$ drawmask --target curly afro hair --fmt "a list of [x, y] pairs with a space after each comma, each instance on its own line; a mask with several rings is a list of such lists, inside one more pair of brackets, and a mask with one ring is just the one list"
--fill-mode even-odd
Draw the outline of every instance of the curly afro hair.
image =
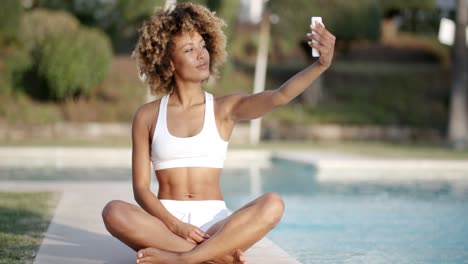
[[176, 5], [173, 9], [165, 10], [158, 8], [148, 21], [145, 21], [139, 31], [140, 35], [132, 55], [137, 61], [139, 73], [150, 87], [152, 95], [163, 95], [168, 93], [174, 88], [174, 81], [170, 65], [171, 53], [175, 45], [173, 38], [181, 34], [198, 32], [202, 36], [205, 41], [207, 49], [210, 55], [210, 75], [217, 78], [218, 72], [218, 67], [225, 61], [226, 55], [226, 37], [221, 29], [226, 25], [225, 22], [205, 7], [189, 3], [181, 3]]

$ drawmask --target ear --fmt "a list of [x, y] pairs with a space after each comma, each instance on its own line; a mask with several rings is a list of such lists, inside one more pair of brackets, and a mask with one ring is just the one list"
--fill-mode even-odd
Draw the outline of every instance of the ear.
[[174, 72], [175, 69], [174, 64], [172, 60], [171, 58], [170, 63], [171, 72]]

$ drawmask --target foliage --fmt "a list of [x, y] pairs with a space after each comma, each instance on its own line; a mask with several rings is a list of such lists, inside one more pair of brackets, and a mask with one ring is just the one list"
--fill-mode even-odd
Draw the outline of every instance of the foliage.
[[11, 60], [17, 53], [18, 35], [20, 22], [23, 12], [22, 7], [20, 2], [16, 0], [7, 0], [2, 2], [2, 6], [0, 9], [0, 97], [10, 94], [13, 84], [12, 84], [11, 63], [14, 63], [13, 68], [20, 68], [20, 66], [16, 64], [17, 60]]
[[324, 23], [336, 36], [338, 41], [345, 44], [355, 40], [367, 40], [374, 41], [378, 40], [380, 36], [381, 20], [383, 16], [393, 12], [401, 15], [401, 28], [406, 31], [429, 33], [434, 34], [437, 28], [439, 16], [435, 0], [357, 0], [353, 1], [343, 0], [299, 0], [292, 2], [277, 0], [272, 0], [268, 3], [271, 11], [279, 16], [280, 20], [278, 24], [273, 26], [273, 35], [277, 37], [283, 47], [291, 47], [296, 46], [298, 41], [305, 41], [305, 32], [307, 31], [311, 16], [322, 16]]
[[[327, 123], [353, 125], [380, 125], [401, 126], [438, 129], [440, 131], [445, 131], [449, 96], [450, 70], [438, 64], [390, 62], [335, 61], [323, 76], [322, 82], [324, 89], [318, 105], [307, 105], [302, 98], [298, 98], [286, 106], [273, 111], [271, 115], [267, 115], [265, 119], [286, 125], [295, 124], [299, 125]], [[269, 69], [267, 82], [272, 83], [266, 87], [276, 87], [305, 66], [290, 65], [289, 69], [285, 67], [280, 70]]]
[[392, 18], [397, 15], [398, 19], [398, 26], [400, 31], [405, 31], [409, 32], [436, 35], [437, 33], [440, 20], [440, 14], [436, 4], [436, 0], [389, 0], [391, 1], [381, 0], [379, 1], [385, 17]]
[[42, 9], [38, 9], [33, 11], [25, 13], [17, 24], [17, 43], [3, 48], [1, 57], [4, 64], [3, 71], [3, 84], [0, 88], [5, 91], [17, 90], [21, 88], [25, 73], [31, 70], [34, 65], [38, 53], [41, 48], [45, 38], [50, 34], [68, 32], [75, 30], [79, 27], [79, 23], [74, 17], [67, 13], [63, 12], [54, 12]]
[[96, 27], [106, 32], [112, 40], [117, 40], [130, 32], [135, 32], [137, 27], [139, 26], [143, 19], [151, 15], [155, 6], [160, 6], [164, 5], [165, 0], [141, 0], [137, 1], [127, 0], [118, 0], [114, 1], [100, 0], [89, 1], [77, 0], [64, 1], [58, 0], [38, 0], [35, 4], [34, 8], [46, 8], [54, 10], [62, 10], [74, 15], [84, 25], [91, 27]]
[[379, 38], [380, 22], [380, 11], [374, 0], [357, 0], [353, 1], [343, 0], [330, 0], [326, 1], [316, 0], [300, 0], [292, 2], [277, 0], [271, 0], [269, 3], [269, 8], [271, 12], [277, 14], [280, 18], [279, 23], [273, 26], [273, 35], [278, 37], [280, 41], [287, 41], [286, 46], [296, 46], [298, 42], [306, 40], [305, 34], [309, 31], [310, 19], [311, 16], [322, 16], [324, 24], [334, 33], [339, 41], [347, 41], [367, 39], [368, 40], [375, 40]]
[[384, 10], [395, 9], [401, 10], [402, 9], [408, 9], [429, 10], [435, 10], [436, 8], [436, 0], [379, 0], [379, 4], [381, 5]]
[[332, 8], [335, 10], [328, 14], [329, 23], [329, 27], [336, 32], [337, 37], [345, 41], [360, 40], [378, 40], [380, 35], [380, 25], [381, 15], [378, 7], [373, 0], [348, 1], [344, 0], [335, 0], [335, 6]]
[[[100, 0], [87, 1], [79, 0], [62, 1], [60, 0], [36, 0], [33, 8], [46, 8], [56, 10], [62, 10], [74, 15], [82, 24], [92, 27], [96, 27], [106, 32], [113, 41], [114, 49], [128, 52], [133, 47], [138, 29], [143, 21], [151, 16], [155, 8], [159, 6], [164, 6], [166, 0], [114, 0], [116, 1]], [[204, 5], [216, 12], [230, 24], [234, 22], [237, 14], [238, 1], [218, 0], [195, 0], [190, 2]], [[233, 28], [228, 28], [228, 36], [232, 32]], [[177, 2], [187, 2], [183, 0]]]
[[20, 21], [23, 11], [20, 1], [16, 0], [2, 0], [2, 6], [0, 9], [0, 47], [2, 44], [6, 44], [15, 40], [19, 31], [19, 27]]
[[79, 22], [75, 17], [64, 11], [54, 11], [37, 8], [27, 13], [22, 17], [19, 29], [19, 37], [20, 41], [17, 45], [4, 48], [0, 54], [4, 64], [3, 71], [5, 76], [1, 86], [2, 90], [22, 88], [31, 95], [39, 99], [61, 99], [72, 96], [82, 94], [88, 95], [106, 75], [109, 69], [112, 55], [112, 48], [106, 35], [102, 32], [81, 26]]
[[[23, 49], [17, 46], [11, 46], [5, 49], [5, 55], [3, 59], [5, 67], [4, 68], [4, 77], [2, 78], [5, 83], [3, 89], [9, 92], [19, 89], [19, 85], [21, 82], [23, 73], [29, 70], [33, 63], [31, 55]], [[0, 86], [0, 91], [2, 88]]]
[[134, 60], [127, 56], [118, 56], [113, 58], [112, 68], [109, 74], [102, 83], [97, 86], [96, 89], [89, 98], [80, 97], [58, 103], [52, 100], [40, 101], [23, 93], [18, 93], [2, 96], [0, 94], [0, 124], [3, 122], [14, 125], [45, 125], [60, 122], [131, 122], [134, 111], [145, 100], [146, 96], [144, 85], [139, 79], [136, 73]]
[[75, 17], [68, 13], [63, 11], [53, 11], [39, 8], [31, 11], [25, 14], [22, 19], [20, 28], [21, 32], [21, 42], [24, 44], [27, 51], [39, 50], [47, 36], [54, 34], [58, 34], [76, 31], [80, 25], [80, 23]]
[[109, 41], [103, 33], [93, 29], [81, 28], [72, 32], [61, 34], [53, 34], [47, 37], [41, 50], [38, 65], [38, 73], [47, 81], [50, 91], [51, 96], [55, 98], [60, 99], [78, 94], [82, 94], [89, 95], [92, 90], [106, 75], [109, 69], [112, 57], [111, 46]]

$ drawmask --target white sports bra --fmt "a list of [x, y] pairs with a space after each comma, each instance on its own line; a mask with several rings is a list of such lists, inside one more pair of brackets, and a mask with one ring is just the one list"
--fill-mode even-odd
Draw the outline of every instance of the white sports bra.
[[151, 159], [154, 170], [159, 170], [178, 167], [198, 167], [221, 168], [223, 167], [224, 162], [228, 146], [228, 142], [222, 139], [218, 132], [215, 119], [213, 95], [204, 91], [205, 97], [205, 108], [203, 128], [197, 135], [190, 137], [176, 137], [170, 134], [167, 127], [167, 107], [170, 94], [162, 97], [160, 104], [157, 122], [154, 132], [151, 147]]

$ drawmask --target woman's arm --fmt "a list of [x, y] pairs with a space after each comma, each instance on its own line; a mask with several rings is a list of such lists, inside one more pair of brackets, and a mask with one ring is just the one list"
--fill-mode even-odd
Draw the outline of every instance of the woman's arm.
[[132, 177], [134, 197], [137, 203], [146, 211], [164, 223], [167, 228], [177, 235], [189, 241], [196, 243], [201, 243], [209, 237], [201, 230], [194, 226], [181, 221], [168, 212], [157, 197], [150, 189], [151, 175], [150, 148], [151, 114], [145, 114], [146, 111], [151, 112], [155, 108], [149, 107], [145, 111], [145, 105], [137, 110], [134, 116], [132, 128]]
[[150, 150], [150, 129], [151, 122], [148, 122], [147, 117], [152, 115], [145, 115], [145, 105], [137, 110], [134, 116], [132, 127], [132, 177], [134, 197], [136, 201], [143, 209], [163, 222], [167, 227], [171, 229], [171, 225], [178, 220], [167, 211], [159, 200], [150, 189], [151, 175]]
[[317, 34], [307, 34], [310, 40], [316, 40], [317, 44], [309, 41], [309, 45], [314, 48], [318, 49], [321, 55], [318, 61], [314, 64], [301, 71], [275, 90], [269, 90], [259, 93], [251, 95], [233, 95], [227, 100], [228, 104], [228, 112], [230, 119], [234, 121], [254, 119], [262, 116], [277, 107], [285, 105], [301, 93], [329, 67], [333, 58], [335, 41], [335, 36], [330, 33], [323, 25], [318, 24], [314, 30]]

